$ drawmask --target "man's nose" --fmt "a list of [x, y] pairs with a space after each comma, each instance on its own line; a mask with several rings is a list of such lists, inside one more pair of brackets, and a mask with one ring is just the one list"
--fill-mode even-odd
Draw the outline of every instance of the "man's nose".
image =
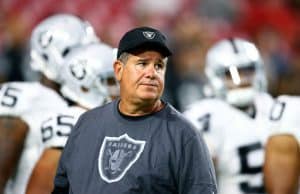
[[147, 75], [152, 76], [154, 76], [156, 73], [155, 65], [153, 64], [151, 64], [147, 66], [146, 71]]

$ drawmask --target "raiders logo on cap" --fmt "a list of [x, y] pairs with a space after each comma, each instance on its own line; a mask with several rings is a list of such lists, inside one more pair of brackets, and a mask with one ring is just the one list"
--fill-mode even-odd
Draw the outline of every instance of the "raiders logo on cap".
[[155, 36], [155, 32], [148, 31], [144, 31], [143, 34], [145, 38], [149, 39], [153, 39]]

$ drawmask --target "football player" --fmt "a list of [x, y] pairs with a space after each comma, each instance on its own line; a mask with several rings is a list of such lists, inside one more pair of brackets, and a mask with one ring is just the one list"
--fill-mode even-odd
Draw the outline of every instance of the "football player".
[[191, 105], [185, 112], [185, 116], [193, 122], [198, 129], [202, 131], [216, 166], [220, 194], [261, 194], [265, 193], [262, 170], [264, 161], [264, 144], [269, 134], [268, 115], [274, 101], [272, 97], [265, 92], [267, 87], [266, 79], [263, 67], [263, 63], [258, 50], [253, 43], [243, 39], [237, 38], [232, 38], [219, 41], [209, 49], [206, 59], [205, 71], [208, 81], [210, 94], [215, 97], [201, 100]]
[[299, 131], [300, 123], [299, 117], [300, 111], [300, 98], [293, 96], [280, 96], [276, 101], [272, 110], [272, 116], [271, 118], [274, 132], [266, 144], [265, 163], [264, 169], [266, 189], [269, 194], [295, 194], [300, 191], [298, 189], [299, 185], [300, 169], [300, 149], [299, 145], [300, 139], [300, 129]]
[[31, 64], [32, 68], [41, 72], [42, 77], [40, 82], [14, 82], [1, 85], [0, 96], [0, 150], [1, 154], [0, 163], [0, 194], [5, 189], [4, 193], [19, 194], [25, 193], [26, 185], [35, 162], [39, 157], [42, 150], [41, 143], [39, 122], [43, 120], [45, 115], [55, 109], [67, 106], [67, 104], [58, 93], [62, 78], [60, 75], [60, 69], [65, 56], [75, 47], [99, 41], [91, 25], [87, 22], [75, 16], [67, 14], [58, 14], [47, 18], [37, 25], [34, 29], [31, 36]]
[[53, 189], [53, 182], [61, 152], [64, 147], [68, 137], [79, 116], [88, 109], [90, 109], [110, 101], [111, 94], [115, 97], [116, 93], [110, 93], [112, 87], [118, 87], [114, 76], [113, 63], [115, 58], [113, 49], [107, 45], [102, 43], [100, 44], [92, 44], [75, 49], [67, 56], [65, 65], [61, 70], [64, 76], [61, 92], [73, 105], [64, 110], [58, 111], [50, 115], [43, 121], [41, 125], [42, 141], [45, 145], [45, 149], [41, 157], [37, 163], [34, 169], [29, 182], [26, 193], [29, 194], [49, 194]]

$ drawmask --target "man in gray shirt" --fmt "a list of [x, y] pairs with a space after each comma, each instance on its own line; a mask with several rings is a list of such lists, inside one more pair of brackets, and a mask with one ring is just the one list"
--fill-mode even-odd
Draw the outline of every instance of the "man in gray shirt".
[[62, 155], [55, 178], [53, 194], [147, 194], [217, 194], [215, 174], [212, 163], [205, 144], [202, 138], [185, 118], [169, 104], [160, 99], [163, 92], [165, 75], [167, 64], [167, 57], [172, 54], [167, 45], [165, 36], [158, 30], [148, 27], [140, 27], [131, 30], [124, 35], [120, 41], [116, 60], [114, 66], [115, 75], [120, 84], [120, 98], [106, 105], [94, 109], [83, 114], [72, 131]]

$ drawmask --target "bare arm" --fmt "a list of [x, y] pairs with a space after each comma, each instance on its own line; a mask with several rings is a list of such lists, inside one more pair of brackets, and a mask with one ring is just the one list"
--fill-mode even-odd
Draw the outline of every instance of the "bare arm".
[[267, 143], [266, 147], [265, 164], [264, 168], [265, 182], [266, 189], [269, 194], [296, 194], [298, 186], [299, 181], [300, 169], [300, 159], [299, 144], [297, 140], [293, 136], [289, 135], [277, 135], [270, 138]]
[[0, 117], [0, 193], [2, 193], [7, 181], [11, 175], [15, 172], [18, 161], [21, 155], [28, 130], [28, 125], [22, 120], [18, 118], [10, 117]]
[[57, 149], [46, 149], [42, 155], [40, 159], [36, 165], [31, 175], [29, 182], [27, 186], [26, 194], [47, 194], [51, 193], [54, 187], [54, 179], [59, 161], [61, 153], [61, 150]]

